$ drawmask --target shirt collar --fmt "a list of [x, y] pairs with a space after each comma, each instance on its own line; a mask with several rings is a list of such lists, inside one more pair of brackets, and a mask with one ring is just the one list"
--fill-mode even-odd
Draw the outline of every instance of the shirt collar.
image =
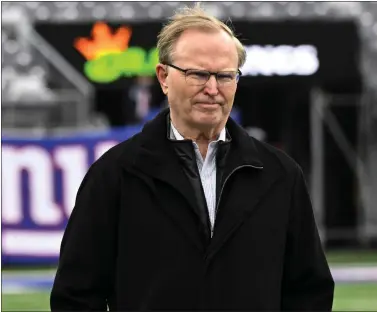
[[[184, 140], [184, 138], [182, 136], [175, 127], [171, 121], [171, 128], [173, 132], [174, 136], [176, 140]], [[225, 143], [226, 139], [226, 131], [225, 126], [220, 133], [217, 140], [212, 142], [224, 141]]]

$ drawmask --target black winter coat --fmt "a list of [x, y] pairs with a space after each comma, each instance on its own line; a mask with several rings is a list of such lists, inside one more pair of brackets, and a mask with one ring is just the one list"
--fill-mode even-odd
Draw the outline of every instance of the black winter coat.
[[51, 295], [51, 311], [92, 310], [132, 311], [141, 310], [208, 310], [281, 311], [293, 310], [330, 311], [332, 307], [334, 284], [319, 238], [308, 193], [301, 169], [293, 160], [280, 151], [251, 137], [230, 118], [226, 126], [232, 139], [226, 159], [219, 166], [223, 173], [214, 233], [209, 243], [202, 238], [199, 230], [200, 224], [192, 187], [182, 168], [182, 164], [167, 137], [167, 109], [144, 127], [142, 132], [112, 148], [91, 166], [78, 191], [76, 202], [63, 238], [59, 264]]

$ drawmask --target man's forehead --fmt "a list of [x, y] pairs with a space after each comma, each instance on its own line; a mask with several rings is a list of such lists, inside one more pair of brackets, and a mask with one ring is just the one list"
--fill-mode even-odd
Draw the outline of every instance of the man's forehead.
[[175, 52], [181, 54], [186, 54], [194, 52], [198, 53], [210, 51], [215, 52], [219, 52], [230, 53], [234, 52], [237, 53], [236, 46], [235, 42], [227, 33], [215, 32], [210, 33], [206, 32], [195, 31], [189, 32], [189, 29], [186, 33], [186, 30], [178, 39], [174, 47]]
[[219, 34], [213, 34], [217, 37], [199, 38], [196, 36], [182, 36], [177, 42], [172, 52], [172, 58], [176, 61], [187, 61], [191, 63], [194, 62], [198, 67], [198, 65], [206, 69], [215, 59], [218, 66], [223, 67], [235, 67], [228, 62], [236, 62], [235, 69], [238, 64], [238, 55], [235, 43], [229, 35], [229, 40], [222, 40], [224, 38], [216, 36]]
[[185, 30], [184, 30], [180, 35], [177, 41], [178, 42], [184, 42], [189, 40], [194, 41], [198, 37], [207, 37], [207, 39], [216, 38], [222, 37], [220, 38], [225, 42], [223, 43], [229, 42], [229, 43], [233, 41], [231, 36], [224, 30], [220, 29], [200, 28], [190, 28]]

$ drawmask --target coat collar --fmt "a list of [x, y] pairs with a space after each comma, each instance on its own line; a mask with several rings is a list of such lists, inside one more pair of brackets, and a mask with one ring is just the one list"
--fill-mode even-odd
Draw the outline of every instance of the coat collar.
[[[175, 127], [171, 121], [170, 123], [171, 130], [170, 133], [170, 137], [171, 139], [180, 140], [184, 140], [184, 138]], [[224, 127], [221, 131], [218, 137], [214, 142], [216, 142], [216, 143], [220, 141], [226, 141], [226, 128]]]
[[[165, 166], [167, 163], [167, 159], [176, 158], [174, 156], [174, 152], [169, 143], [170, 133], [169, 117], [170, 109], [164, 109], [151, 121], [145, 125], [141, 133], [142, 142], [141, 144], [139, 153], [143, 154], [145, 153], [153, 158], [153, 164]], [[231, 138], [228, 142], [218, 142], [222, 145], [229, 143], [231, 143], [231, 151], [238, 155], [237, 163], [229, 164], [232, 167], [240, 165], [251, 165], [257, 167], [263, 167], [263, 164], [258, 155], [258, 152], [253, 141], [244, 129], [241, 128], [236, 122], [229, 118], [226, 127], [226, 128]], [[137, 155], [135, 166], [140, 165], [139, 158]], [[144, 163], [142, 166], [149, 165]]]
[[[132, 160], [132, 169], [144, 175], [163, 182], [176, 190], [185, 200], [191, 208], [191, 212], [197, 210], [195, 198], [190, 191], [192, 188], [188, 179], [183, 170], [180, 158], [176, 154], [171, 140], [168, 139], [170, 135], [169, 118], [169, 109], [165, 109], [154, 119], [145, 125], [139, 136], [140, 141], [136, 144], [135, 153], [127, 156], [128, 160]], [[223, 172], [221, 182], [223, 183], [227, 176], [237, 168], [244, 166], [249, 166], [261, 169], [263, 168], [263, 164], [259, 157], [257, 149], [252, 138], [238, 125], [230, 118], [227, 123], [226, 127], [231, 139], [226, 142], [219, 142], [218, 151], [218, 168]], [[206, 248], [203, 244], [192, 222], [188, 222], [186, 208], [176, 207], [171, 207], [171, 205], [166, 204], [161, 206], [165, 211], [184, 232], [187, 237], [204, 253]], [[213, 256], [215, 248], [220, 247], [224, 242], [223, 238], [227, 237], [227, 233], [237, 226], [242, 215], [241, 211], [236, 210], [228, 212], [232, 214], [225, 218], [219, 233], [214, 236], [215, 240], [211, 244], [209, 251]], [[188, 144], [192, 149], [192, 142], [188, 140], [183, 140], [173, 144]], [[259, 198], [261, 194], [257, 192], [254, 197]], [[155, 196], [160, 196], [157, 191]]]

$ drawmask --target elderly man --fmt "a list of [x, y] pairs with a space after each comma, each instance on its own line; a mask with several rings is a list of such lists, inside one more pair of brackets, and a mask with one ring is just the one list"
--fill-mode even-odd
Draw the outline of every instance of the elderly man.
[[302, 171], [294, 161], [282, 152], [251, 137], [229, 117], [246, 55], [242, 45], [225, 24], [196, 7], [176, 14], [160, 33], [158, 44], [160, 62], [156, 68], [157, 77], [170, 106], [143, 128], [142, 132], [113, 148], [91, 166], [78, 191], [76, 203], [63, 238], [59, 265], [51, 296], [51, 311], [66, 310], [211, 310], [293, 310], [330, 311], [332, 307], [334, 284], [322, 249]]

